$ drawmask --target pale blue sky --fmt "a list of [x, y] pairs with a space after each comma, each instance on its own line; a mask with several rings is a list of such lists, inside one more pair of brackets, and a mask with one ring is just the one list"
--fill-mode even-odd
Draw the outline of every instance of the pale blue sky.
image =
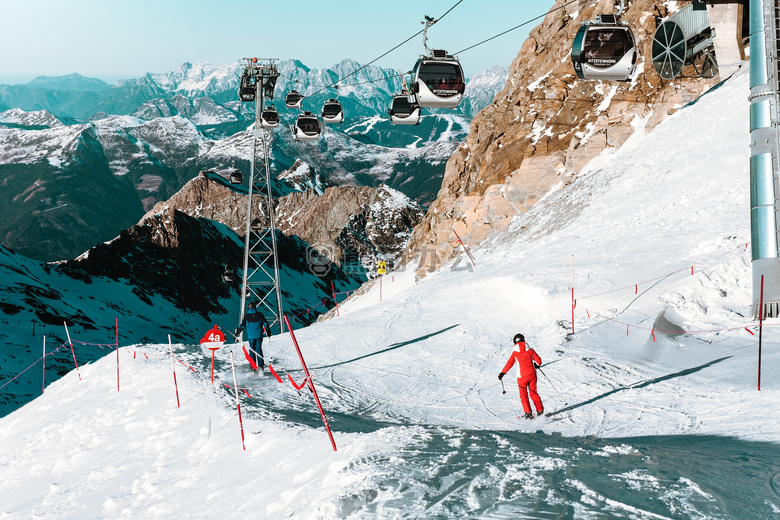
[[[243, 57], [297, 59], [312, 68], [326, 68], [348, 57], [366, 64], [420, 30], [423, 16], [440, 17], [458, 0], [398, 0], [387, 2], [372, 0], [341, 0], [328, 2], [316, 0], [224, 0], [217, 2], [202, 0], [0, 0], [4, 22], [0, 37], [0, 83], [26, 82], [40, 75], [54, 76], [75, 73], [111, 81], [124, 77], [137, 77], [147, 72], [165, 72], [176, 69], [184, 62], [206, 61], [215, 64], [233, 63]], [[429, 47], [457, 52], [545, 12], [554, 4], [553, 0], [464, 0], [452, 12], [429, 30]], [[535, 22], [458, 56], [468, 76], [495, 65], [508, 66], [517, 54], [530, 29], [540, 22]], [[410, 69], [423, 48], [419, 36], [376, 63], [386, 67]]]

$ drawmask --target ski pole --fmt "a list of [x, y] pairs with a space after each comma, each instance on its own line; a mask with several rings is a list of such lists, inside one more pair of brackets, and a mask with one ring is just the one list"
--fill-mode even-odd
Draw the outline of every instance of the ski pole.
[[263, 358], [263, 356], [262, 356], [250, 346], [247, 345], [248, 351], [254, 354], [259, 358]]
[[[557, 389], [552, 382], [541, 369], [541, 366], [539, 366], [538, 369], [551, 385], [558, 395], [561, 400], [564, 400], [560, 393]], [[566, 406], [569, 404], [565, 401], [564, 406]]]
[[503, 379], [500, 379], [501, 384], [502, 386], [503, 394], [506, 394], [506, 391], [504, 386]]

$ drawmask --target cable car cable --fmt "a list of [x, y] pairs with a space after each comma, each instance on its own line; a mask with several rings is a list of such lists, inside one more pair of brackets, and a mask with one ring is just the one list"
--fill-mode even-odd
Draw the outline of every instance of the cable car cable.
[[581, 0], [573, 0], [554, 8], [541, 15], [530, 19], [514, 27], [493, 36], [485, 40], [454, 53], [454, 55], [458, 55], [490, 41], [504, 35], [521, 27], [546, 16], [548, 14], [564, 8], [565, 7], [572, 4], [581, 2]]
[[[373, 60], [364, 65], [353, 72], [322, 89], [311, 94], [311, 96], [315, 95], [327, 89], [356, 74], [370, 65], [407, 43], [414, 38], [420, 35], [425, 30], [421, 28], [421, 30], [394, 47]], [[431, 25], [435, 24], [448, 14], [464, 0], [459, 0], [441, 16], [435, 20]]]
[[[386, 76], [372, 80], [348, 84], [343, 84], [337, 85], [341, 87], [346, 87], [355, 86], [372, 83], [375, 83], [382, 80], [392, 79], [397, 77], [401, 77], [405, 74], [411, 74], [408, 70], [407, 72], [397, 74], [390, 76]], [[291, 81], [294, 81], [301, 85], [312, 87], [320, 87], [324, 89], [331, 88], [338, 88], [331, 86], [336, 84], [324, 85], [309, 83], [304, 82], [283, 74], [279, 75]]]
[[416, 33], [404, 41], [378, 57], [344, 77], [338, 80], [330, 85], [324, 87], [309, 96], [313, 96], [338, 84], [342, 81], [356, 74], [367, 67], [380, 59], [408, 42], [423, 32], [423, 30], [421, 30]]

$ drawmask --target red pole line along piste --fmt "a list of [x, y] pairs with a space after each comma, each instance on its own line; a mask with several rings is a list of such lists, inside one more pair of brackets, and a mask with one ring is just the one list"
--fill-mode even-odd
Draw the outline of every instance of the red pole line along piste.
[[[661, 280], [677, 273], [686, 272], [690, 269], [692, 276], [694, 273], [694, 266], [687, 266], [660, 276], [622, 287], [606, 291], [579, 297], [580, 300], [584, 299], [588, 299], [629, 289], [634, 286], [635, 290], [635, 294], [638, 294], [638, 284], [645, 284]], [[699, 265], [710, 261], [735, 251], [741, 247], [741, 245], [720, 253], [698, 262], [693, 265]]]
[[758, 353], [758, 377], [757, 390], [760, 391], [761, 369], [761, 360], [762, 340], [763, 318], [764, 314], [763, 301], [764, 275], [762, 274], [760, 284], [760, 291], [759, 314], [759, 330]]
[[740, 325], [740, 326], [718, 329], [687, 330], [679, 329], [672, 330], [647, 327], [627, 323], [605, 315], [598, 312], [592, 309], [586, 309], [588, 314], [593, 313], [593, 315], [602, 319], [615, 323], [627, 326], [627, 336], [628, 334], [628, 327], [632, 327], [640, 330], [651, 331], [656, 331], [675, 334], [686, 334], [690, 335], [732, 331], [744, 329], [753, 336], [755, 334], [745, 326]]
[[171, 361], [171, 365], [173, 374], [173, 378], [175, 386], [177, 404], [177, 408], [180, 408], [180, 402], [177, 382], [175, 368], [172, 347], [171, 337], [170, 334], [168, 336]]
[[476, 265], [473, 258], [469, 252], [459, 236], [455, 230], [453, 228], [453, 232], [456, 236], [458, 242], [464, 251], [467, 255], [474, 266], [476, 266]]
[[45, 393], [45, 368], [46, 346], [46, 336], [44, 333], [43, 340], [43, 346], [42, 367], [42, 394]]
[[242, 419], [240, 405], [238, 389], [233, 352], [230, 352], [231, 358], [231, 363], [234, 382], [235, 394], [237, 406], [237, 411], [239, 419], [240, 428], [242, 444], [242, 449], [246, 451], [245, 442], [245, 438]]
[[333, 281], [330, 281], [331, 284], [333, 296], [335, 307], [337, 311], [337, 316], [341, 316], [340, 315], [338, 308], [338, 302], [336, 298], [335, 286], [334, 285]]
[[328, 434], [334, 451], [337, 451], [336, 444], [320, 401], [315, 388], [310, 374], [306, 365], [297, 341], [286, 314], [284, 316], [285, 322], [297, 352], [304, 371], [309, 388], [315, 399], [318, 408], [323, 420], [324, 425]]
[[116, 351], [117, 373], [117, 390], [119, 393], [120, 385], [120, 380], [119, 357], [119, 343], [118, 322], [118, 318], [117, 316], [115, 325], [116, 327]]
[[81, 379], [79, 368], [76, 360], [74, 348], [73, 350], [73, 342], [71, 338], [70, 337], [69, 331], [67, 326], [67, 322], [64, 322], [64, 326], [66, 331], [66, 333], [72, 354], [77, 373], [80, 381]]

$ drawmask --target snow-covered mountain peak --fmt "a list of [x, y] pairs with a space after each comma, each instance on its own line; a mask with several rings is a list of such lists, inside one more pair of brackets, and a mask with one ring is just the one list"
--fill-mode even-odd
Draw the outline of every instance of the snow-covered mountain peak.
[[139, 126], [148, 131], [157, 133], [162, 136], [169, 134], [172, 135], [179, 135], [187, 138], [190, 140], [202, 141], [207, 139], [192, 121], [180, 115], [176, 115], [168, 117], [158, 118], [153, 120], [145, 121]]
[[7, 123], [24, 126], [33, 127], [38, 126], [52, 128], [64, 125], [58, 118], [46, 110], [30, 111], [25, 111], [18, 108], [14, 108], [0, 113], [0, 124]]
[[316, 171], [307, 162], [300, 160], [296, 160], [294, 164], [288, 169], [280, 173], [277, 178], [284, 181], [293, 187], [296, 191], [305, 191], [312, 188], [318, 195], [322, 195], [327, 187], [334, 184], [326, 177]]
[[[68, 162], [79, 145], [83, 142], [82, 135], [85, 131], [93, 129], [92, 123], [81, 125], [62, 125], [33, 130], [29, 130], [23, 134], [12, 128], [3, 128], [0, 124], [0, 164], [34, 164], [46, 161], [54, 167], [60, 167]], [[38, 119], [42, 121], [47, 119]]]
[[489, 69], [487, 69], [478, 73], [469, 79], [466, 87], [466, 91], [472, 90], [472, 94], [475, 89], [488, 90], [494, 91], [497, 85], [501, 89], [506, 82], [509, 74], [509, 68], [496, 65]]
[[181, 92], [189, 96], [206, 95], [237, 88], [240, 71], [240, 62], [221, 65], [213, 65], [207, 62], [197, 62], [193, 63], [185, 62], [177, 70], [165, 73], [150, 73], [145, 76], [157, 86], [165, 90], [175, 92]]
[[238, 83], [240, 68], [240, 64], [236, 63], [216, 66], [206, 62], [197, 62], [193, 64], [185, 63], [180, 70], [184, 75], [184, 78], [179, 81], [176, 90], [187, 93], [204, 92], [214, 92], [234, 88]]
[[101, 131], [113, 131], [140, 126], [146, 123], [147, 121], [141, 118], [125, 115], [119, 115], [117, 116], [110, 116], [92, 121], [93, 124]]

